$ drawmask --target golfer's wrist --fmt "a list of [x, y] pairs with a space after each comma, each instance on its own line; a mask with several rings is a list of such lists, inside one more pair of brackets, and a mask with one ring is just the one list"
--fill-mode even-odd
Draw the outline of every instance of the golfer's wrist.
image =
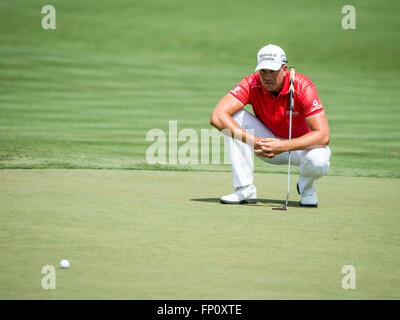
[[291, 151], [295, 149], [294, 142], [294, 140], [284, 140], [284, 152], [286, 152]]
[[253, 146], [254, 145], [256, 141], [256, 137], [243, 130], [242, 137], [242, 142], [243, 142], [251, 146]]

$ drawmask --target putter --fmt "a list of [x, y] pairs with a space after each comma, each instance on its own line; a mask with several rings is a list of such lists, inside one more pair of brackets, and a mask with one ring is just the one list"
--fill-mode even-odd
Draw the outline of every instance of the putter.
[[[294, 96], [294, 86], [295, 72], [295, 68], [293, 67], [291, 68], [290, 69], [290, 75], [289, 96], [289, 119], [290, 117], [289, 124], [289, 140], [291, 140], [292, 122], [292, 115]], [[291, 151], [289, 151], [288, 156], [288, 171], [287, 190], [287, 194], [285, 204], [281, 207], [273, 207], [274, 210], [288, 210], [288, 202], [290, 190], [290, 167]]]

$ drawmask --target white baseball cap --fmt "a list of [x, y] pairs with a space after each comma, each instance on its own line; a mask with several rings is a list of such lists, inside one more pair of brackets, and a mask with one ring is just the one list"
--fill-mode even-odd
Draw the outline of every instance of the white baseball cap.
[[255, 71], [259, 71], [261, 69], [267, 69], [276, 71], [281, 68], [282, 64], [287, 63], [286, 56], [285, 52], [278, 46], [269, 44], [259, 50], [257, 54], [257, 66]]

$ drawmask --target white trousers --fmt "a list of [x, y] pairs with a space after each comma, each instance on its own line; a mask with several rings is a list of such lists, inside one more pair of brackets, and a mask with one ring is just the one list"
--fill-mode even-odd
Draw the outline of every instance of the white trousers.
[[[291, 151], [291, 164], [299, 166], [300, 178], [302, 181], [303, 190], [313, 187], [314, 181], [327, 173], [330, 165], [330, 158], [331, 152], [328, 146], [309, 150], [297, 150]], [[225, 145], [229, 153], [232, 166], [233, 180], [233, 186], [238, 187], [253, 184], [254, 176], [254, 149], [249, 145], [225, 135]], [[246, 110], [242, 109], [233, 116], [233, 120], [243, 129], [260, 138], [277, 138], [259, 119]], [[269, 164], [283, 165], [288, 163], [288, 152], [284, 152], [271, 159], [263, 157], [258, 157]]]

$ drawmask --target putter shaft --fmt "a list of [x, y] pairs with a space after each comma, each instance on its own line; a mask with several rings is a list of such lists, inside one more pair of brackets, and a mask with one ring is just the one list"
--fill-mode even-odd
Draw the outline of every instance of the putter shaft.
[[[290, 76], [289, 97], [289, 141], [291, 140], [292, 130], [292, 113], [294, 102], [294, 84], [295, 72], [295, 68], [290, 68]], [[283, 207], [279, 208], [274, 208], [272, 209], [283, 210], [288, 210], [288, 202], [290, 191], [290, 171], [291, 157], [291, 153], [289, 150], [288, 157], [288, 171], [287, 190], [287, 194], [285, 204]]]

